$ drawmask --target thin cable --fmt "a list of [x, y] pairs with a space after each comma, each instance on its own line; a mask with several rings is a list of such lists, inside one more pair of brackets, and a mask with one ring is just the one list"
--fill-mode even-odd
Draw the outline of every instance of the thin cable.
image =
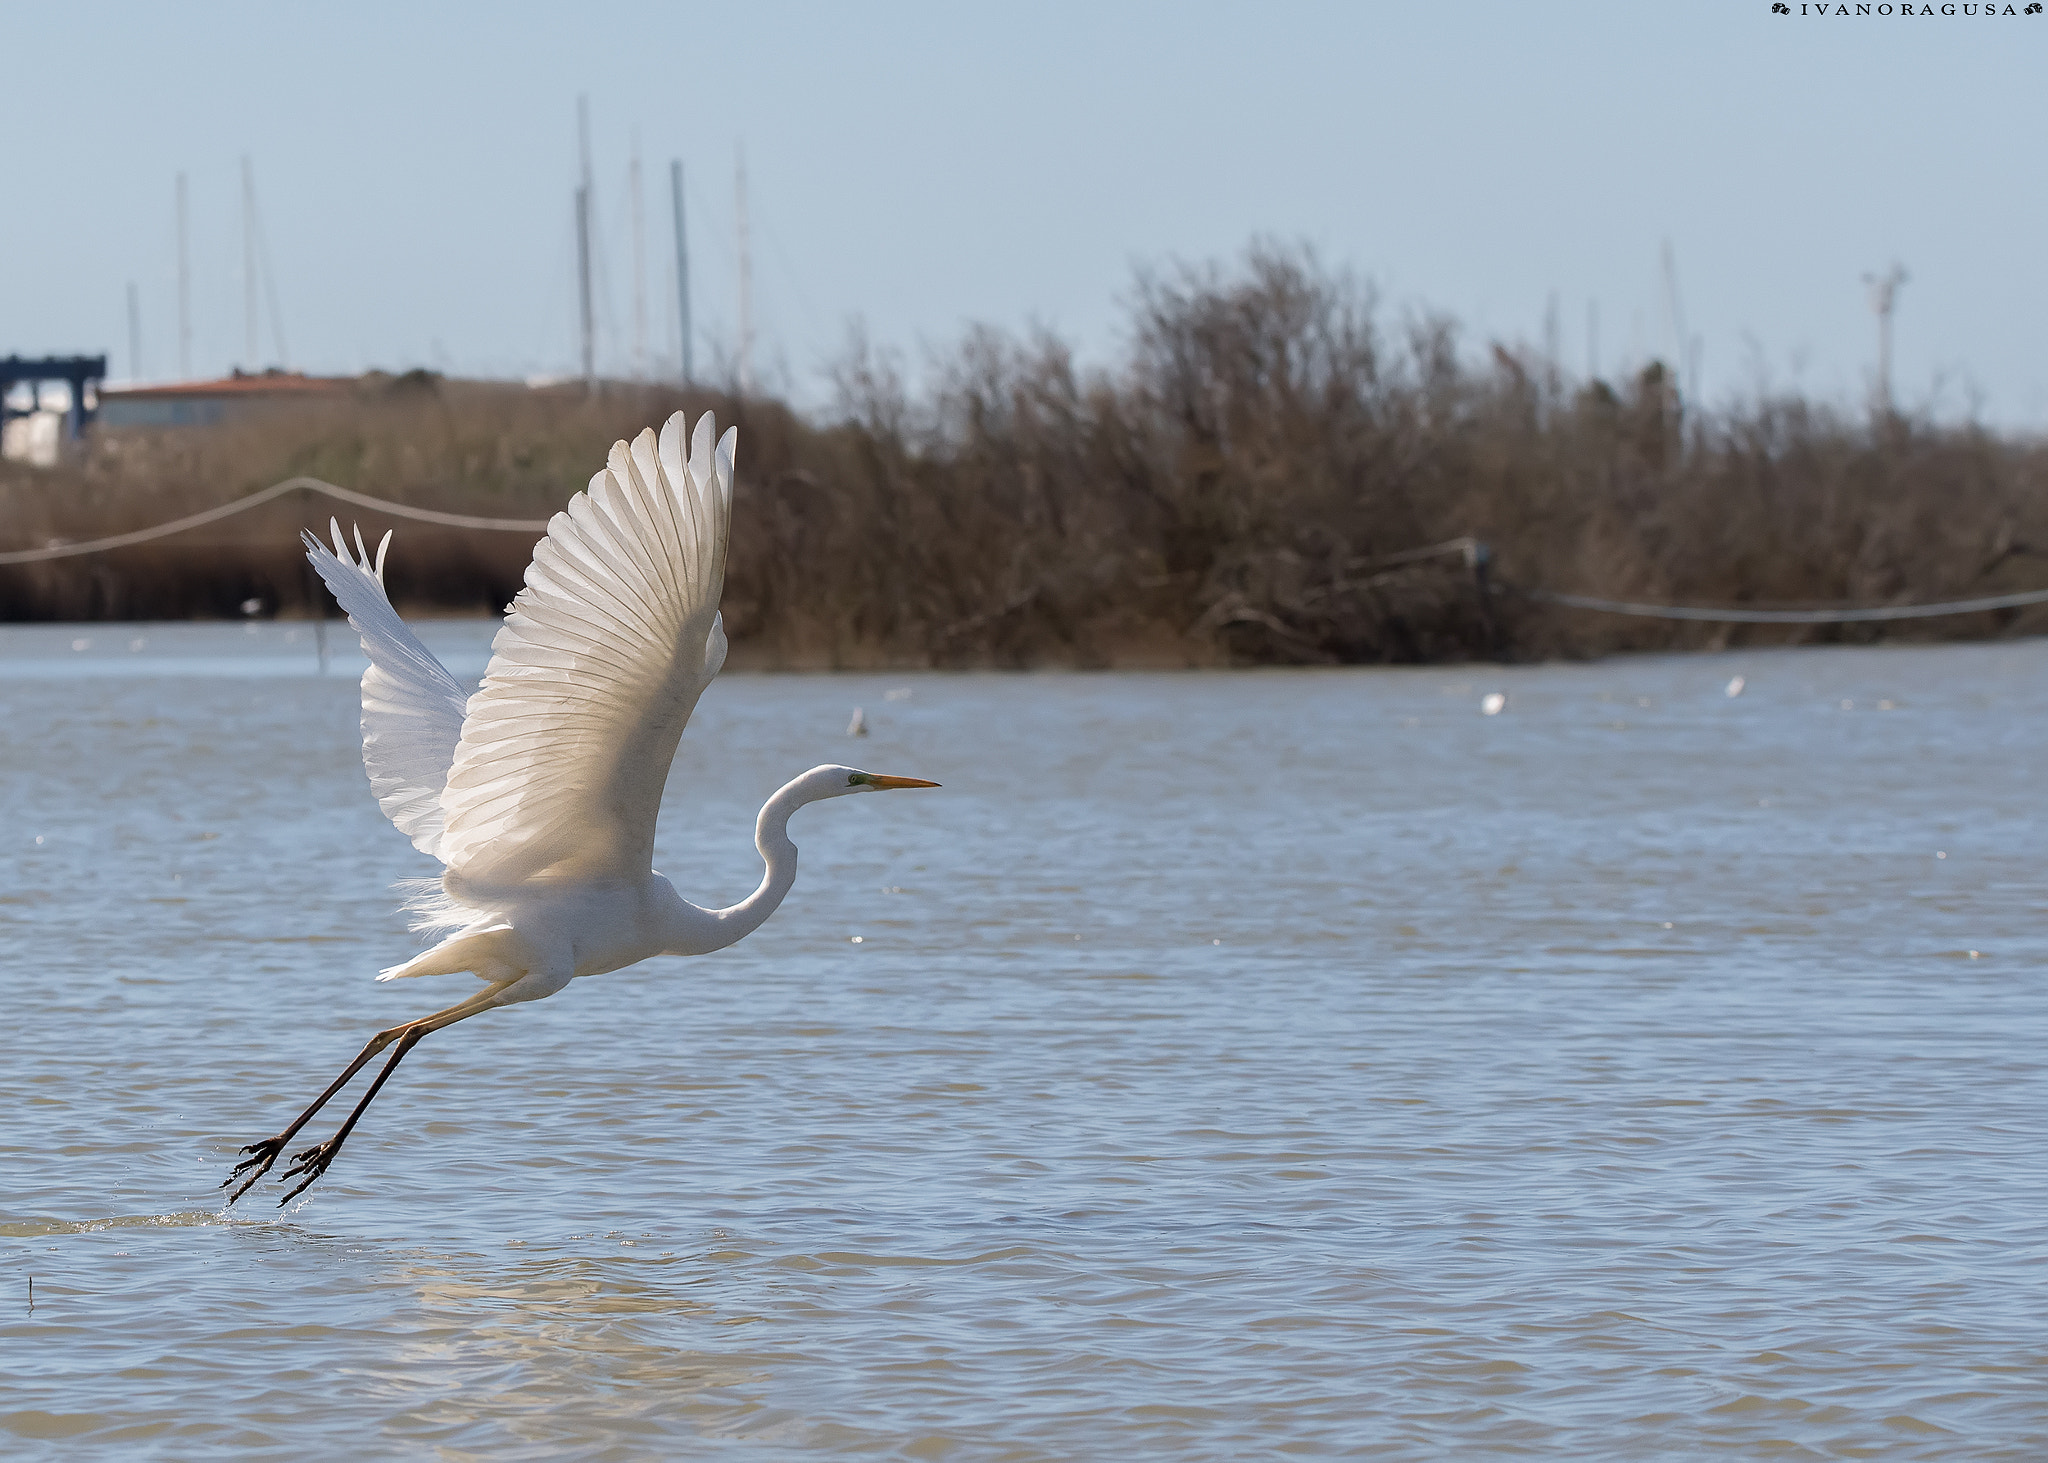
[[447, 513], [379, 499], [303, 475], [283, 481], [236, 501], [148, 528], [88, 541], [34, 549], [0, 552], [0, 565], [33, 563], [93, 553], [152, 541], [226, 518], [296, 490], [316, 492], [346, 503], [400, 517], [449, 527], [541, 533], [547, 530], [549, 520], [501, 519]]
[[1800, 610], [1748, 610], [1729, 608], [1665, 606], [1616, 601], [1536, 590], [1512, 589], [1525, 598], [1580, 609], [1638, 617], [1690, 621], [1775, 624], [1835, 624], [1931, 618], [2048, 603], [2048, 589], [1933, 604], [1859, 608]]
[[1352, 571], [1385, 569], [1408, 563], [1454, 554], [1464, 555], [1469, 562], [1480, 545], [1477, 540], [1469, 536], [1462, 536], [1445, 542], [1407, 551], [1358, 561], [1349, 566]]

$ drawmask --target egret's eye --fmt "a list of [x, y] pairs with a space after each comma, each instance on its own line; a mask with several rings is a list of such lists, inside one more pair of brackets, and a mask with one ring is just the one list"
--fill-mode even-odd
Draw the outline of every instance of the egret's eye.
[[847, 781], [847, 785], [851, 787], [860, 785], [868, 779], [861, 773], [854, 773], [849, 775]]

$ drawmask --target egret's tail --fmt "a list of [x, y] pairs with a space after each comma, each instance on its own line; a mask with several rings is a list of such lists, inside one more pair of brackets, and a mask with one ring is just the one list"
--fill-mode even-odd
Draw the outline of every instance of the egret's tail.
[[381, 971], [376, 979], [383, 981], [421, 976], [470, 972], [491, 983], [504, 983], [524, 973], [526, 966], [518, 938], [510, 924], [498, 924], [461, 933], [436, 945], [407, 962]]

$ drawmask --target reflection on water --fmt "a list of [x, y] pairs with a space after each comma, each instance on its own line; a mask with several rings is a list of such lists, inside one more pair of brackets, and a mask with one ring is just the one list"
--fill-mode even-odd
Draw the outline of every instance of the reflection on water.
[[[217, 1206], [233, 1146], [271, 1132], [378, 1028], [466, 992], [462, 979], [377, 986], [368, 976], [411, 948], [387, 886], [425, 869], [371, 802], [357, 758], [352, 658], [313, 675], [303, 625], [0, 628], [0, 938], [10, 976], [12, 1042], [0, 1069], [0, 1450], [11, 1455], [653, 1457], [729, 1444], [780, 1453], [982, 1457], [1445, 1455], [2037, 1457], [2048, 1444], [2041, 1307], [2044, 942], [2034, 802], [2048, 719], [2048, 645], [1812, 651], [1531, 668], [1177, 675], [727, 677], [707, 696], [673, 777], [657, 861], [689, 895], [723, 903], [753, 884], [752, 812], [788, 774], [827, 759], [941, 779], [946, 792], [807, 809], [798, 891], [760, 935], [717, 957], [646, 965], [438, 1035], [408, 1062], [329, 1177], [291, 1209]], [[434, 626], [436, 646], [474, 674], [490, 627]]]

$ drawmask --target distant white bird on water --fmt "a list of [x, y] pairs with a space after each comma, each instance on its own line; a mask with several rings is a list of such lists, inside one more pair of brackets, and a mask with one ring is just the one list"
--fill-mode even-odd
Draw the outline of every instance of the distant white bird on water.
[[1724, 695], [1731, 700], [1743, 694], [1746, 684], [1746, 678], [1739, 674], [1730, 679], [1724, 689]]
[[1505, 694], [1500, 692], [1490, 692], [1481, 699], [1480, 708], [1484, 716], [1496, 716], [1504, 710], [1507, 703], [1507, 698]]
[[852, 737], [865, 737], [869, 735], [869, 729], [862, 706], [855, 706], [845, 734]]
[[481, 689], [470, 696], [394, 612], [381, 582], [388, 532], [372, 560], [358, 532], [352, 554], [334, 523], [334, 552], [307, 533], [308, 556], [350, 617], [371, 663], [362, 680], [364, 759], [378, 803], [403, 834], [446, 866], [418, 927], [446, 932], [439, 943], [378, 979], [474, 972], [487, 989], [439, 1012], [377, 1032], [347, 1069], [278, 1136], [249, 1145], [222, 1188], [236, 1183], [232, 1204], [271, 1168], [288, 1143], [374, 1056], [396, 1049], [334, 1136], [295, 1155], [282, 1205], [321, 1177], [399, 1062], [425, 1036], [489, 1009], [554, 995], [577, 977], [611, 972], [657, 955], [700, 955], [732, 945], [763, 924], [793, 886], [798, 855], [786, 827], [796, 809], [822, 798], [938, 784], [833, 765], [815, 767], [779, 789], [759, 812], [755, 839], [766, 869], [755, 893], [727, 909], [691, 905], [651, 865], [657, 811], [681, 735], [698, 699], [722, 665], [727, 647], [718, 610], [726, 561], [735, 431], [716, 443], [712, 416], [699, 418], [686, 462], [682, 413], [612, 448], [607, 467], [551, 521], [494, 645]]

